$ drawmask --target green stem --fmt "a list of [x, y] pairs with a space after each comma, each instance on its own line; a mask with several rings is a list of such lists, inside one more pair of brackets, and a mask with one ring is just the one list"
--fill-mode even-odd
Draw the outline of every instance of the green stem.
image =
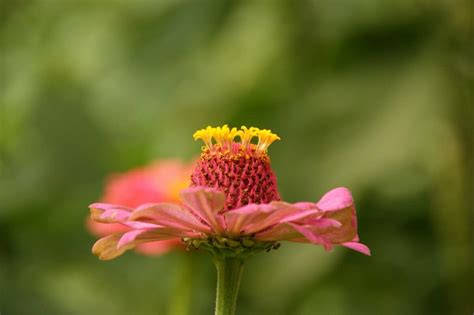
[[214, 261], [217, 271], [217, 287], [216, 302], [215, 315], [234, 315], [235, 311], [237, 298], [240, 285], [240, 282], [243, 269], [243, 260], [237, 258], [221, 257], [215, 257]]

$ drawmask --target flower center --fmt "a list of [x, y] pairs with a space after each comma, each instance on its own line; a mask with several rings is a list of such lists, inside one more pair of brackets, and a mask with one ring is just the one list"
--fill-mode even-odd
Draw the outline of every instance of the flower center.
[[[280, 199], [277, 187], [276, 177], [272, 171], [267, 150], [271, 143], [280, 139], [277, 135], [266, 129], [261, 130], [253, 127], [249, 128], [243, 127], [239, 130], [225, 126], [214, 128], [209, 126], [205, 129], [198, 130], [194, 135], [195, 140], [202, 139], [205, 145], [195, 168], [191, 176], [191, 186], [203, 186], [212, 187], [224, 192], [227, 198], [224, 210], [234, 209], [252, 203], [267, 203]], [[251, 143], [254, 138], [258, 139], [258, 143]], [[241, 138], [239, 142], [233, 140], [237, 137]]]

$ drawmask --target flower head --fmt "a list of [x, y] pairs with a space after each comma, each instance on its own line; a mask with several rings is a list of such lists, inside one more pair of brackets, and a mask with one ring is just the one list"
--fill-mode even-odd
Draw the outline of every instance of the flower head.
[[[188, 166], [177, 160], [160, 160], [139, 168], [133, 169], [126, 172], [111, 175], [106, 182], [103, 198], [101, 198], [104, 203], [118, 204], [129, 207], [135, 207], [148, 202], [179, 202], [179, 194], [180, 190], [189, 186], [189, 174], [192, 169]], [[116, 233], [123, 233], [133, 230], [129, 226], [119, 223], [102, 223], [89, 219], [87, 221], [87, 227], [92, 234], [102, 237]], [[183, 248], [182, 244], [180, 240], [153, 242], [141, 244], [136, 247], [136, 250], [143, 254], [154, 255], [161, 254], [175, 248]]]
[[[92, 219], [98, 222], [109, 223], [119, 223], [130, 228], [128, 232], [112, 234], [98, 241], [92, 251], [102, 259], [111, 259], [140, 244], [166, 240], [181, 240], [189, 247], [207, 249], [216, 255], [233, 256], [244, 256], [278, 247], [280, 241], [288, 241], [318, 244], [329, 250], [335, 245], [341, 245], [369, 255], [369, 248], [358, 241], [355, 206], [350, 191], [345, 188], [336, 188], [327, 193], [317, 202], [309, 202], [289, 203], [281, 201], [277, 188], [276, 178], [270, 166], [270, 160], [267, 154], [268, 145], [280, 138], [270, 131], [243, 127], [239, 130], [225, 126], [216, 128], [210, 127], [197, 131], [194, 135], [194, 139], [202, 139], [205, 144], [200, 158], [191, 176], [191, 187], [181, 191], [181, 204], [167, 203], [147, 203], [134, 207], [101, 203], [95, 203], [90, 206]], [[258, 139], [257, 143], [252, 142], [254, 138]], [[236, 137], [240, 138], [239, 142], [235, 141]]]
[[[201, 155], [191, 176], [192, 187], [202, 186], [207, 187], [212, 187], [225, 193], [226, 199], [224, 210], [234, 209], [252, 203], [267, 203], [280, 200], [276, 178], [271, 168], [270, 159], [267, 153], [268, 146], [274, 141], [281, 139], [269, 130], [261, 130], [254, 127], [248, 128], [244, 126], [239, 130], [225, 126], [214, 128], [209, 126], [205, 129], [199, 130], [193, 135], [195, 139], [202, 139], [205, 143]], [[259, 139], [256, 144], [252, 143], [253, 138]], [[239, 142], [235, 141], [236, 137], [240, 138]]]

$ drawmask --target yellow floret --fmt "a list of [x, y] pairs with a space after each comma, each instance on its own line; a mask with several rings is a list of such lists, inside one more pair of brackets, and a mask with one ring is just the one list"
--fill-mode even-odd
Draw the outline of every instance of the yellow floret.
[[214, 138], [216, 141], [216, 143], [222, 146], [224, 143], [227, 137], [228, 132], [229, 134], [229, 129], [228, 125], [225, 125], [221, 127], [214, 128], [214, 132], [213, 134]]
[[254, 127], [248, 128], [246, 126], [242, 126], [241, 129], [238, 134], [241, 140], [241, 144], [246, 147], [250, 144], [253, 137], [257, 136], [259, 129]]
[[206, 146], [210, 149], [213, 147], [212, 140], [215, 127], [214, 129], [213, 127], [209, 126], [208, 125], [206, 129], [201, 129], [195, 132], [193, 135], [194, 140], [201, 139], [202, 139]]
[[230, 129], [227, 124], [220, 127], [215, 127], [207, 126], [207, 128], [196, 131], [193, 136], [195, 140], [202, 139], [208, 149], [213, 149], [213, 138], [216, 145], [226, 149], [230, 149], [236, 136], [239, 136], [241, 145], [243, 147], [248, 148], [253, 138], [258, 136], [257, 150], [265, 152], [273, 141], [281, 139], [277, 135], [266, 129], [261, 129], [253, 127], [247, 128], [246, 126], [242, 126], [239, 131], [236, 127]]
[[272, 130], [262, 129], [264, 130], [259, 130], [257, 135], [259, 140], [257, 145], [257, 149], [261, 151], [267, 151], [268, 147], [276, 140], [280, 140], [280, 138], [275, 134], [270, 131]]

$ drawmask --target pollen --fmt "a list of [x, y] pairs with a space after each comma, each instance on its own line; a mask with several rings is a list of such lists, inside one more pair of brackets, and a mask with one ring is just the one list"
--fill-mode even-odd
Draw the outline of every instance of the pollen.
[[270, 159], [267, 153], [268, 148], [272, 143], [280, 138], [269, 130], [243, 126], [239, 129], [225, 125], [221, 127], [209, 127], [197, 131], [193, 136], [195, 140], [201, 139], [205, 145], [191, 177], [191, 186], [205, 186], [215, 188], [222, 191], [226, 194], [226, 203], [224, 211], [243, 206], [252, 203], [267, 203], [281, 199], [277, 187], [276, 177], [271, 168]]
[[[270, 130], [253, 127], [247, 128], [246, 126], [242, 126], [239, 130], [234, 127], [229, 129], [228, 125], [224, 125], [221, 127], [215, 127], [207, 126], [207, 128], [196, 131], [192, 137], [196, 140], [201, 139], [206, 146], [202, 148], [212, 151], [217, 148], [217, 150], [221, 149], [234, 151], [237, 149], [249, 150], [254, 149], [259, 152], [267, 152], [269, 146], [276, 140], [280, 140], [280, 138]], [[253, 144], [252, 141], [255, 137], [257, 140], [257, 145]], [[234, 141], [237, 136], [241, 141]]]

